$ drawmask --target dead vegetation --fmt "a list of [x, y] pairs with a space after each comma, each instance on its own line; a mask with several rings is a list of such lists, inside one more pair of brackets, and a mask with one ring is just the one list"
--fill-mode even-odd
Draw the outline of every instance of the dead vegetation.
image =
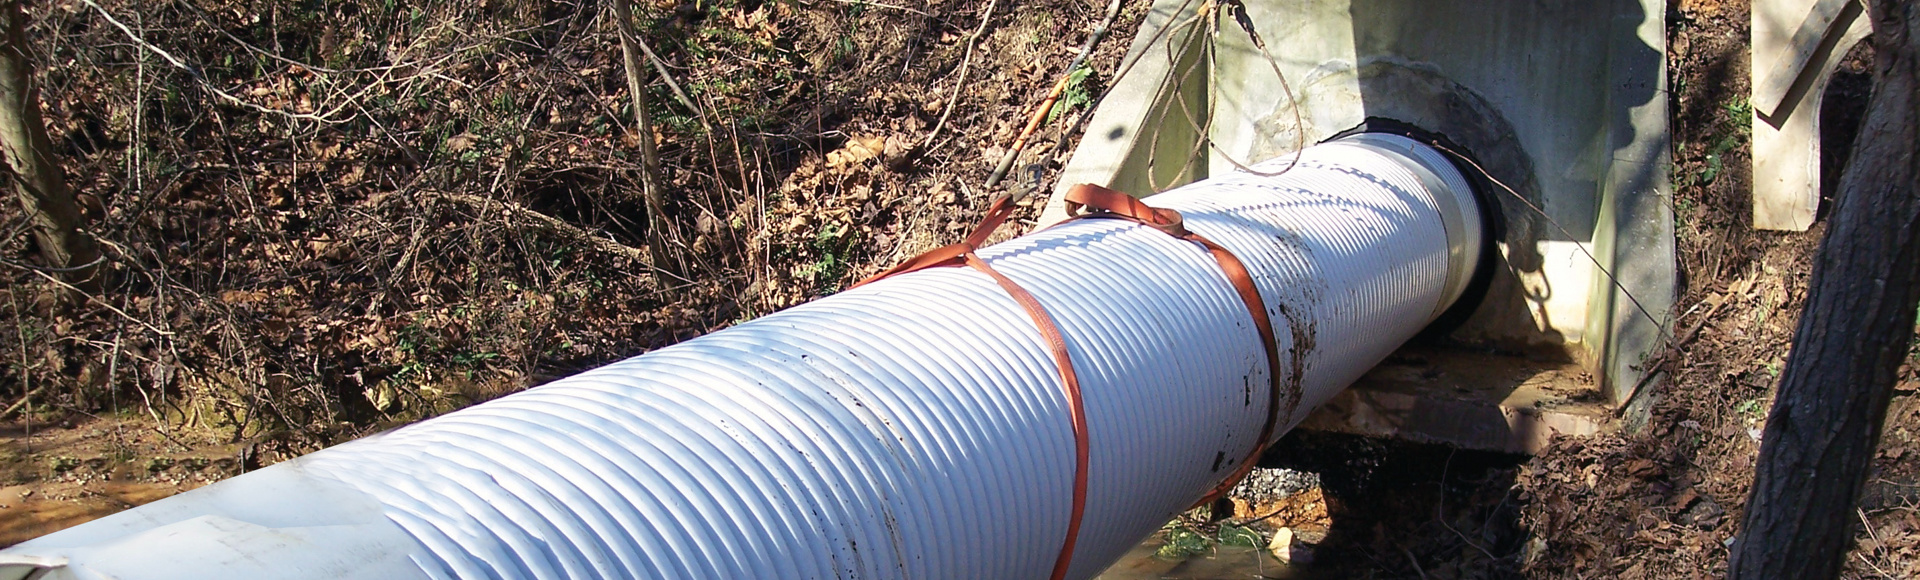
[[[948, 2], [912, 9], [860, 2], [641, 2], [634, 7], [639, 36], [648, 43], [652, 131], [637, 132], [618, 39], [604, 3], [475, 2], [370, 0], [313, 4], [271, 0], [118, 1], [73, 0], [29, 6], [30, 33], [41, 68], [45, 116], [60, 160], [105, 253], [109, 284], [80, 303], [62, 302], [60, 285], [39, 268], [18, 206], [0, 208], [5, 283], [0, 310], [0, 395], [20, 418], [50, 421], [76, 414], [139, 414], [166, 428], [211, 427], [238, 441], [272, 438], [291, 454], [503, 394], [829, 293], [886, 263], [946, 241], [986, 199], [972, 188], [991, 168], [993, 143], [1011, 139], [1015, 113], [1042, 92], [1102, 11], [1076, 2], [988, 14], [970, 3]], [[657, 146], [665, 200], [650, 207], [642, 188], [641, 145]], [[955, 79], [976, 30], [981, 46], [964, 87]], [[950, 127], [923, 147], [917, 142], [943, 117]]]
[[[1528, 577], [1717, 578], [1726, 576], [1728, 556], [1752, 482], [1761, 431], [1793, 337], [1815, 250], [1824, 234], [1823, 223], [1804, 233], [1758, 232], [1749, 227], [1747, 2], [1683, 1], [1669, 17], [1673, 96], [1676, 234], [1685, 284], [1676, 328], [1701, 328], [1694, 341], [1661, 364], [1668, 374], [1644, 432], [1559, 442], [1523, 468], [1516, 484], [1527, 504], [1522, 518], [1532, 538], [1520, 558]], [[1920, 499], [1910, 456], [1915, 449], [1916, 376], [1910, 353], [1858, 516], [1857, 542], [1843, 578], [1906, 578], [1920, 571], [1920, 521], [1914, 513]], [[1869, 92], [1871, 48], [1863, 44], [1848, 58], [1829, 90], [1822, 118], [1825, 181], [1831, 185], [1839, 173]]]
[[[59, 157], [106, 256], [109, 285], [79, 304], [39, 268], [19, 207], [0, 203], [0, 415], [40, 429], [94, 416], [158, 428], [135, 445], [94, 450], [136, 463], [198, 447], [260, 464], [511, 392], [831, 293], [865, 274], [960, 236], [992, 195], [979, 187], [1104, 11], [1103, 3], [1059, 0], [1010, 6], [948, 0], [902, 6], [841, 0], [635, 2], [638, 32], [650, 45], [652, 132], [636, 132], [619, 41], [604, 4], [525, 1], [56, 0], [28, 7], [47, 123]], [[1671, 378], [1646, 433], [1563, 442], [1522, 468], [1393, 456], [1439, 476], [1433, 483], [1334, 481], [1310, 520], [1332, 519], [1332, 550], [1386, 577], [1720, 576], [1750, 478], [1754, 434], [1784, 358], [1816, 233], [1759, 234], [1746, 227], [1745, 2], [1677, 1], [1670, 19], [1677, 232], [1686, 287], [1680, 306], [1722, 301], [1698, 337], [1668, 368]], [[1910, 578], [1920, 557], [1915, 461], [1920, 380], [1910, 368], [1892, 409], [1849, 575]], [[46, 458], [8, 448], [6, 484], [117, 472], [113, 466], [54, 469]], [[641, 143], [657, 145], [667, 197], [650, 212], [639, 180]], [[1433, 496], [1417, 511], [1339, 502], [1376, 488]], [[1100, 87], [1126, 44], [1110, 40], [1096, 51], [1083, 90]], [[1121, 14], [1112, 36], [1126, 39], [1146, 7], [1134, 1]], [[1058, 164], [1060, 150], [1030, 147], [1030, 163]], [[1065, 123], [1051, 123], [1033, 142], [1052, 144]]]

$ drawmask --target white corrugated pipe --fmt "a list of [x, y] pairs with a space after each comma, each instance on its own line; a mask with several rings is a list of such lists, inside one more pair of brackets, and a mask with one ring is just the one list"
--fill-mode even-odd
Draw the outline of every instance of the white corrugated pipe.
[[[978, 271], [938, 268], [888, 279], [462, 411], [335, 447], [0, 551], [0, 580], [41, 572], [44, 578], [683, 578], [716, 579], [903, 578], [1047, 578], [1068, 525], [1075, 447], [1059, 376], [1034, 324], [1009, 295]], [[1215, 263], [1199, 246], [1121, 220], [1078, 220], [986, 248], [981, 255], [1040, 299], [1065, 335], [1084, 393], [1092, 449], [1085, 518], [1069, 577], [1090, 578], [1220, 482], [1253, 450], [1266, 413], [1268, 366], [1248, 314]], [[1276, 436], [1416, 333], [1459, 296], [1483, 244], [1477, 206], [1463, 177], [1434, 150], [1402, 137], [1366, 133], [1308, 149], [1293, 170], [1277, 177], [1232, 174], [1152, 197], [1152, 204], [1182, 211], [1188, 227], [1228, 248], [1248, 265], [1274, 317], [1288, 399], [1299, 398]]]

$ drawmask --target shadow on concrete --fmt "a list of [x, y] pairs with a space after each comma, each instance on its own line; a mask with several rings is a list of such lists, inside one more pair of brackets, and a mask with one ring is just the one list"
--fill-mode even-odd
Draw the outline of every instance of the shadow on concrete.
[[[1586, 242], [1606, 235], [1609, 202], [1621, 237], [1642, 236], [1638, 223], [1653, 221], [1641, 203], [1617, 203], [1658, 197], [1664, 166], [1639, 157], [1635, 144], [1645, 142], [1631, 111], [1657, 100], [1658, 76], [1665, 50], [1642, 41], [1638, 29], [1648, 16], [1638, 0], [1615, 0], [1588, 3], [1450, 0], [1385, 0], [1350, 4], [1361, 100], [1368, 116], [1400, 119], [1442, 134], [1467, 148], [1489, 175], [1518, 193], [1493, 192], [1506, 224], [1504, 256], [1499, 257], [1492, 283], [1473, 318], [1455, 336], [1455, 340], [1538, 357], [1552, 352], [1540, 347], [1580, 339], [1561, 335], [1544, 305], [1559, 291], [1545, 273], [1539, 242]], [[1665, 147], [1663, 125], [1655, 139]], [[1610, 269], [1614, 260], [1597, 256]]]

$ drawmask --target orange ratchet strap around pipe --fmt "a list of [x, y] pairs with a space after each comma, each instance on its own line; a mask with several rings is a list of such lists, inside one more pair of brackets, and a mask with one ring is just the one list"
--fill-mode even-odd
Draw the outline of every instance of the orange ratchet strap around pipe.
[[[1031, 294], [977, 256], [976, 251], [1011, 214], [1014, 204], [1010, 197], [1000, 197], [988, 209], [980, 224], [964, 241], [926, 252], [854, 285], [859, 287], [888, 277], [935, 267], [966, 266], [987, 274], [1022, 306], [1047, 342], [1063, 384], [1070, 411], [1076, 446], [1076, 464], [1070, 523], [1051, 576], [1055, 580], [1063, 579], [1069, 569], [1085, 510], [1089, 456], [1088, 430], [1080, 386], [1062, 333], [1042, 304]], [[1172, 209], [1153, 208], [1124, 193], [1091, 184], [1081, 184], [1071, 188], [1065, 197], [1070, 220], [1107, 218], [1127, 220], [1200, 245], [1214, 258], [1252, 316], [1267, 357], [1270, 381], [1267, 416], [1254, 450], [1228, 478], [1211, 490], [1195, 506], [1209, 504], [1225, 494], [1252, 470], [1277, 426], [1280, 404], [1280, 361], [1271, 323], [1264, 301], [1244, 264], [1232, 252], [1200, 235], [1185, 229], [1180, 214]]]
[[977, 256], [976, 250], [1012, 213], [1014, 206], [1013, 198], [1001, 197], [992, 204], [975, 230], [962, 242], [938, 248], [915, 257], [854, 285], [858, 287], [892, 276], [935, 267], [965, 265], [988, 275], [1020, 304], [1039, 330], [1047, 344], [1062, 381], [1070, 413], [1075, 443], [1075, 472], [1069, 526], [1060, 552], [1056, 558], [1051, 577], [1055, 580], [1064, 578], [1070, 565], [1084, 515], [1090, 452], [1088, 431], [1080, 385], [1063, 336], [1053, 319], [1036, 297]]
[[[1125, 193], [1092, 184], [1079, 184], [1070, 189], [1064, 197], [1070, 219], [1098, 218], [1121, 219], [1148, 226], [1174, 237], [1193, 242], [1205, 248], [1215, 260], [1246, 307], [1254, 322], [1267, 358], [1270, 379], [1267, 415], [1255, 448], [1231, 475], [1193, 506], [1207, 505], [1223, 496], [1251, 471], [1266, 448], [1277, 426], [1280, 411], [1281, 369], [1273, 327], [1262, 297], [1248, 269], [1232, 252], [1204, 237], [1185, 228], [1180, 214], [1175, 210], [1152, 207]], [[1087, 207], [1099, 212], [1080, 213]]]

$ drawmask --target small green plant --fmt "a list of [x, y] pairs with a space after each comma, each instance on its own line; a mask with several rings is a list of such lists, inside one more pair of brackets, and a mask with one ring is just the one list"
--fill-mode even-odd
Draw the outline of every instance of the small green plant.
[[501, 358], [501, 353], [488, 351], [458, 352], [450, 357], [454, 366], [458, 368], [462, 376], [468, 380], [474, 380], [478, 371], [483, 369], [489, 361]]
[[1710, 146], [1705, 158], [1706, 168], [1696, 181], [1700, 184], [1710, 184], [1720, 175], [1724, 168], [1724, 155], [1739, 146], [1743, 142], [1738, 133], [1721, 133]]
[[847, 230], [846, 226], [835, 222], [830, 222], [818, 230], [815, 234], [814, 245], [818, 248], [823, 248], [833, 244], [844, 236]]
[[396, 346], [403, 352], [416, 357], [438, 350], [436, 338], [428, 331], [425, 313], [416, 313], [412, 322], [399, 329]]
[[1250, 528], [1231, 525], [1222, 525], [1219, 529], [1218, 536], [1221, 544], [1229, 546], [1238, 546], [1258, 548], [1265, 546], [1265, 537]]
[[805, 274], [826, 293], [839, 291], [838, 280], [848, 272], [849, 264], [845, 253], [849, 244], [847, 239], [848, 229], [844, 224], [830, 222], [817, 231], [811, 244], [812, 248], [818, 257], [806, 267]]
[[1723, 169], [1723, 163], [1719, 153], [1709, 153], [1705, 158], [1705, 162], [1706, 166], [1696, 181], [1702, 185], [1710, 184], [1716, 179]]
[[1736, 130], [1743, 134], [1750, 133], [1751, 129], [1751, 121], [1753, 114], [1753, 107], [1750, 101], [1744, 94], [1734, 98], [1723, 106]]
[[56, 456], [48, 459], [48, 466], [51, 471], [55, 473], [62, 473], [70, 471], [81, 465], [81, 461], [77, 458], [66, 456]]
[[1751, 102], [1743, 96], [1735, 98], [1721, 105], [1721, 109], [1727, 114], [1723, 122], [1716, 125], [1704, 158], [1705, 168], [1691, 180], [1693, 184], [1704, 185], [1713, 183], [1724, 170], [1724, 157], [1726, 153], [1744, 144], [1752, 129], [1751, 124], [1753, 109]]
[[833, 283], [846, 271], [846, 265], [837, 254], [827, 253], [822, 255], [815, 261], [807, 266], [807, 275], [815, 282], [822, 285], [823, 291], [829, 292], [837, 291], [837, 285]]
[[1075, 69], [1068, 75], [1066, 87], [1059, 98], [1047, 114], [1045, 122], [1050, 124], [1060, 116], [1074, 109], [1091, 105], [1093, 98], [1093, 92], [1088, 85], [1088, 79], [1093, 69], [1083, 65]]
[[1165, 528], [1165, 542], [1155, 551], [1155, 556], [1163, 559], [1180, 560], [1209, 552], [1212, 548], [1212, 541], [1205, 535], [1182, 523], [1174, 523]]
[[414, 359], [402, 363], [400, 367], [387, 381], [397, 383], [405, 383], [417, 381], [425, 381], [430, 369], [421, 361]]
[[1025, 40], [1029, 48], [1038, 47], [1047, 43], [1049, 39], [1048, 31], [1053, 30], [1053, 13], [1038, 10], [1030, 20], [1030, 32]]
[[851, 36], [842, 36], [837, 39], [832, 51], [832, 61], [838, 63], [851, 56], [855, 53], [858, 47]]
[[152, 473], [157, 473], [165, 471], [175, 465], [175, 461], [173, 459], [161, 457], [156, 457], [147, 462], [146, 470]]
[[452, 362], [461, 366], [471, 368], [480, 366], [487, 361], [499, 358], [501, 356], [498, 352], [466, 352], [458, 353], [452, 356]]
[[1757, 420], [1764, 416], [1765, 410], [1762, 402], [1758, 399], [1748, 399], [1737, 404], [1734, 411], [1750, 420]]

